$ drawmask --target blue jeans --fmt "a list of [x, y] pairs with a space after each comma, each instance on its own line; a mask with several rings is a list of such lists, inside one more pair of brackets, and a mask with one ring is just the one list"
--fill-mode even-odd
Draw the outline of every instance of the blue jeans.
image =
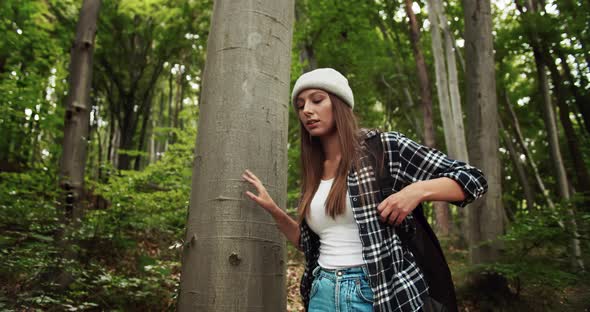
[[309, 312], [369, 312], [373, 311], [373, 294], [368, 279], [365, 266], [354, 267], [350, 268], [335, 270], [322, 268], [318, 265], [313, 271], [314, 278], [310, 294]]

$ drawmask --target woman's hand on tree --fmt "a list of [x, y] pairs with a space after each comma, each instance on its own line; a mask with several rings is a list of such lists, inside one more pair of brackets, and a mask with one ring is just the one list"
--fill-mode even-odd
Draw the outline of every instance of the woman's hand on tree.
[[400, 191], [389, 196], [379, 204], [377, 208], [382, 222], [392, 225], [400, 225], [407, 215], [411, 213], [422, 201], [423, 193], [419, 188], [409, 185]]
[[270, 211], [277, 206], [270, 196], [260, 180], [250, 171], [247, 168], [242, 175], [243, 180], [244, 179], [254, 186], [259, 194], [256, 195], [249, 191], [244, 192], [248, 197], [254, 201], [260, 206], [266, 210], [270, 212]]

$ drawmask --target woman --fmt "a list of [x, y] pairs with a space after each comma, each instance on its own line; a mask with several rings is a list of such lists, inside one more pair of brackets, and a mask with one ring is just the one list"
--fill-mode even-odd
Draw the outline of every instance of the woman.
[[[247, 169], [242, 177], [257, 189], [258, 195], [248, 191], [246, 195], [271, 214], [284, 235], [305, 254], [306, 264], [301, 283], [301, 294], [307, 311], [412, 311], [429, 310], [432, 305], [424, 275], [418, 267], [412, 253], [402, 242], [398, 234], [403, 232], [411, 233], [414, 226], [412, 210], [424, 201], [447, 201], [462, 206], [483, 195], [488, 187], [481, 171], [464, 163], [450, 159], [440, 152], [421, 145], [398, 133], [359, 130], [353, 113], [354, 97], [346, 78], [334, 69], [322, 68], [301, 75], [295, 84], [292, 94], [292, 100], [299, 117], [301, 129], [302, 189], [298, 210], [299, 220], [295, 221], [276, 205], [258, 178]], [[386, 197], [381, 195], [378, 173], [383, 171], [390, 176], [391, 188]], [[371, 162], [371, 152], [366, 143], [373, 138], [382, 143], [382, 155], [372, 155], [378, 162]]]

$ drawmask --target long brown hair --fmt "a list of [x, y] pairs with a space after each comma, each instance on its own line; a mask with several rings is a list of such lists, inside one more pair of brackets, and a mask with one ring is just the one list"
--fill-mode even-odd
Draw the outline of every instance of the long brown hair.
[[[357, 120], [351, 108], [347, 105], [338, 97], [328, 92], [332, 107], [336, 130], [341, 151], [341, 159], [337, 169], [335, 178], [326, 202], [326, 213], [333, 218], [337, 215], [344, 213], [346, 205], [347, 195], [347, 179], [348, 173], [353, 163], [358, 165], [360, 146], [360, 141]], [[311, 137], [309, 133], [305, 128], [302, 122], [300, 122], [301, 144], [301, 173], [302, 181], [301, 192], [302, 196], [298, 209], [299, 221], [301, 222], [309, 212], [310, 204], [314, 195], [318, 188], [321, 179], [325, 157], [319, 137]]]

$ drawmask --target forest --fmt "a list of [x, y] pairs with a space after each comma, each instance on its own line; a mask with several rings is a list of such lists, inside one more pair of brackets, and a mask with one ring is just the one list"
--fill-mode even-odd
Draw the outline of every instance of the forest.
[[[356, 114], [360, 127], [402, 132], [411, 139], [482, 168], [490, 186], [485, 197], [463, 208], [441, 202], [427, 203], [424, 210], [443, 247], [453, 275], [460, 311], [589, 311], [590, 298], [590, 0], [262, 0], [258, 1], [190, 0], [0, 0], [0, 294], [0, 311], [188, 311], [185, 293], [194, 292], [201, 311], [304, 311], [298, 288], [305, 261], [302, 253], [282, 237], [269, 216], [242, 197], [247, 185], [236, 181], [247, 167], [261, 175], [279, 206], [296, 219], [301, 187], [300, 125], [288, 95], [298, 76], [315, 68], [332, 67], [346, 75], [354, 92]], [[223, 276], [212, 288], [208, 280]], [[237, 267], [245, 272], [227, 277]], [[249, 278], [258, 274], [277, 278]]]

